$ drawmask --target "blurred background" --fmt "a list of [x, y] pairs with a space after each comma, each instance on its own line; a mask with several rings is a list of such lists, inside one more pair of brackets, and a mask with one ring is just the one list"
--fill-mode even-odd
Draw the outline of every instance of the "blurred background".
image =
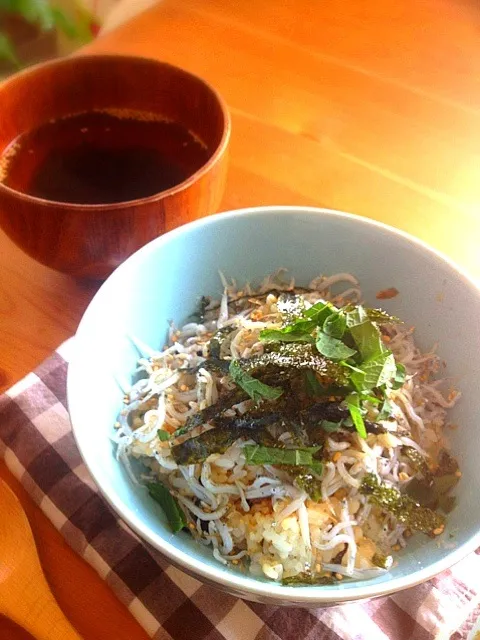
[[107, 32], [153, 4], [155, 0], [0, 0], [0, 77], [5, 77], [23, 67], [61, 55], [67, 54], [94, 38], [101, 32]]

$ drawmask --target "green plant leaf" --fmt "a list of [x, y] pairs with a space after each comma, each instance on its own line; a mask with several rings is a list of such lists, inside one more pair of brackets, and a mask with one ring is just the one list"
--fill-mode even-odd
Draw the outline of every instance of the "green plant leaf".
[[367, 360], [374, 359], [385, 350], [378, 327], [373, 322], [369, 320], [367, 313], [363, 307], [359, 305], [352, 310], [345, 313], [347, 326], [356, 345], [363, 361]]
[[170, 491], [161, 482], [147, 483], [147, 486], [150, 495], [162, 508], [167, 518], [173, 533], [176, 533], [186, 526], [187, 521], [184, 513], [175, 497], [171, 495]]
[[334, 306], [330, 302], [319, 301], [308, 309], [303, 312], [303, 316], [307, 318], [313, 322], [317, 326], [321, 326], [324, 322], [327, 317], [333, 313], [338, 313]]
[[337, 432], [338, 431], [342, 428], [343, 422], [343, 421], [338, 422], [340, 423], [332, 422], [327, 420], [323, 420], [320, 425], [323, 430], [329, 433]]
[[384, 420], [388, 419], [392, 414], [394, 409], [393, 405], [390, 400], [386, 397], [385, 398], [380, 409], [377, 419], [377, 421]]
[[360, 305], [353, 308], [348, 308], [345, 314], [346, 322], [349, 329], [360, 325], [368, 321], [368, 316], [364, 308]]
[[14, 48], [12, 43], [8, 37], [4, 33], [0, 33], [0, 60], [4, 60], [14, 65], [15, 67], [20, 68], [21, 64], [17, 56]]
[[[52, 3], [47, 0], [0, 0], [0, 7], [4, 12], [14, 14], [19, 16], [29, 23], [38, 27], [42, 32], [46, 32], [56, 29], [64, 33], [71, 39], [77, 39], [83, 42], [88, 42], [92, 37], [89, 27], [89, 23], [85, 15], [80, 14], [74, 19], [56, 3]], [[0, 57], [4, 57], [1, 52], [0, 50]], [[14, 62], [10, 56], [9, 61]], [[6, 34], [0, 34], [1, 37]]]
[[355, 350], [350, 348], [339, 340], [328, 335], [322, 331], [318, 332], [316, 344], [317, 350], [323, 355], [328, 358], [335, 361], [340, 361], [348, 358], [356, 354]]
[[244, 445], [243, 450], [246, 465], [263, 465], [268, 464], [273, 465], [304, 466], [313, 468], [316, 473], [321, 473], [323, 466], [321, 461], [314, 459], [313, 456], [321, 447], [311, 447], [300, 449], [286, 449], [256, 445]]
[[73, 39], [79, 37], [79, 31], [76, 22], [69, 17], [66, 13], [62, 11], [57, 7], [52, 7], [51, 12], [52, 20], [55, 27], [64, 33], [68, 38]]
[[395, 375], [396, 369], [395, 360], [393, 355], [390, 351], [387, 350], [377, 355], [377, 357], [362, 363], [358, 368], [361, 372], [353, 371], [350, 377], [351, 380], [357, 390], [368, 391], [376, 388], [388, 383]]
[[405, 382], [406, 375], [406, 371], [405, 366], [401, 363], [396, 363], [396, 369], [392, 386], [393, 389], [398, 389], [402, 387]]
[[326, 318], [323, 324], [323, 332], [332, 337], [339, 339], [343, 337], [346, 327], [346, 319], [343, 313], [333, 313]]
[[345, 403], [349, 411], [353, 424], [360, 436], [365, 439], [367, 436], [367, 434], [362, 414], [360, 407], [360, 398], [358, 394], [354, 393], [345, 398]]
[[262, 399], [275, 400], [279, 398], [283, 393], [283, 389], [276, 387], [272, 387], [263, 383], [246, 372], [241, 367], [238, 360], [232, 360], [229, 367], [229, 373], [235, 383], [248, 393], [249, 396], [256, 402]]
[[11, 3], [13, 6], [13, 11], [22, 17], [28, 22], [36, 25], [43, 31], [48, 31], [54, 28], [54, 20], [52, 14], [52, 9], [50, 3], [45, 0], [16, 0], [16, 2]]

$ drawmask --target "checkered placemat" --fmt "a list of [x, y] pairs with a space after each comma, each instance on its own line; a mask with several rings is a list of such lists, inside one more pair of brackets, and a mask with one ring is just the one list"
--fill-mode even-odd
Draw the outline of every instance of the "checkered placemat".
[[72, 345], [70, 341], [0, 398], [0, 454], [10, 469], [69, 543], [107, 582], [152, 638], [180, 640], [416, 640], [466, 640], [480, 612], [480, 550], [430, 582], [392, 596], [360, 604], [352, 604], [326, 609], [281, 608], [246, 602], [206, 586], [170, 565], [159, 553], [139, 540], [114, 514], [100, 496], [81, 459], [73, 438], [66, 407], [66, 378], [68, 353]]

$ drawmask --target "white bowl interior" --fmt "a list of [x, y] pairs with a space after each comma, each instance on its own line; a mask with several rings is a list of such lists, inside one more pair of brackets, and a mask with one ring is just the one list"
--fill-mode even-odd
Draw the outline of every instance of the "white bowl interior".
[[[153, 241], [124, 263], [101, 288], [85, 314], [77, 334], [76, 353], [69, 370], [68, 395], [71, 418], [79, 448], [95, 480], [110, 503], [134, 529], [183, 568], [247, 598], [288, 602], [330, 602], [378, 595], [420, 582], [452, 564], [479, 543], [480, 513], [477, 505], [480, 486], [480, 441], [475, 432], [479, 412], [478, 383], [480, 376], [480, 292], [468, 279], [432, 251], [403, 234], [358, 217], [304, 208], [281, 208], [276, 207], [219, 215], [187, 225]], [[382, 307], [415, 326], [418, 344], [426, 350], [438, 341], [440, 354], [447, 362], [446, 376], [452, 376], [452, 383], [464, 396], [451, 413], [451, 421], [461, 426], [450, 434], [453, 451], [459, 458], [463, 476], [456, 491], [459, 503], [450, 515], [442, 542], [418, 535], [411, 540], [397, 567], [386, 576], [365, 582], [349, 582], [327, 587], [290, 588], [253, 579], [218, 564], [208, 550], [196, 544], [186, 532], [172, 537], [160, 508], [140, 489], [134, 486], [116, 460], [109, 435], [122, 403], [122, 393], [115, 378], [130, 381], [138, 355], [126, 336], [134, 335], [156, 349], [165, 342], [169, 319], [181, 324], [192, 313], [201, 294], [221, 296], [219, 269], [241, 282], [258, 280], [280, 267], [286, 267], [301, 285], [320, 273], [350, 272], [359, 277], [367, 304], [378, 307], [375, 295], [381, 289], [396, 287], [401, 293], [393, 299], [380, 302]]]

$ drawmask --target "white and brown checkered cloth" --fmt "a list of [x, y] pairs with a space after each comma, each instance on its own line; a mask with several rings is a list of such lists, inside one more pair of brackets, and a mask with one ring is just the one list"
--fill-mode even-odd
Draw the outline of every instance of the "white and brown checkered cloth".
[[115, 515], [100, 496], [82, 461], [73, 439], [66, 406], [66, 371], [70, 342], [63, 346], [34, 372], [28, 375], [0, 398], [0, 453], [11, 471], [23, 484], [31, 496], [69, 543], [107, 582], [152, 638], [180, 640], [391, 640], [466, 640], [480, 612], [480, 550], [429, 582], [398, 594], [368, 602], [323, 609], [282, 608], [243, 601], [206, 586], [170, 565], [159, 553], [139, 540]]

